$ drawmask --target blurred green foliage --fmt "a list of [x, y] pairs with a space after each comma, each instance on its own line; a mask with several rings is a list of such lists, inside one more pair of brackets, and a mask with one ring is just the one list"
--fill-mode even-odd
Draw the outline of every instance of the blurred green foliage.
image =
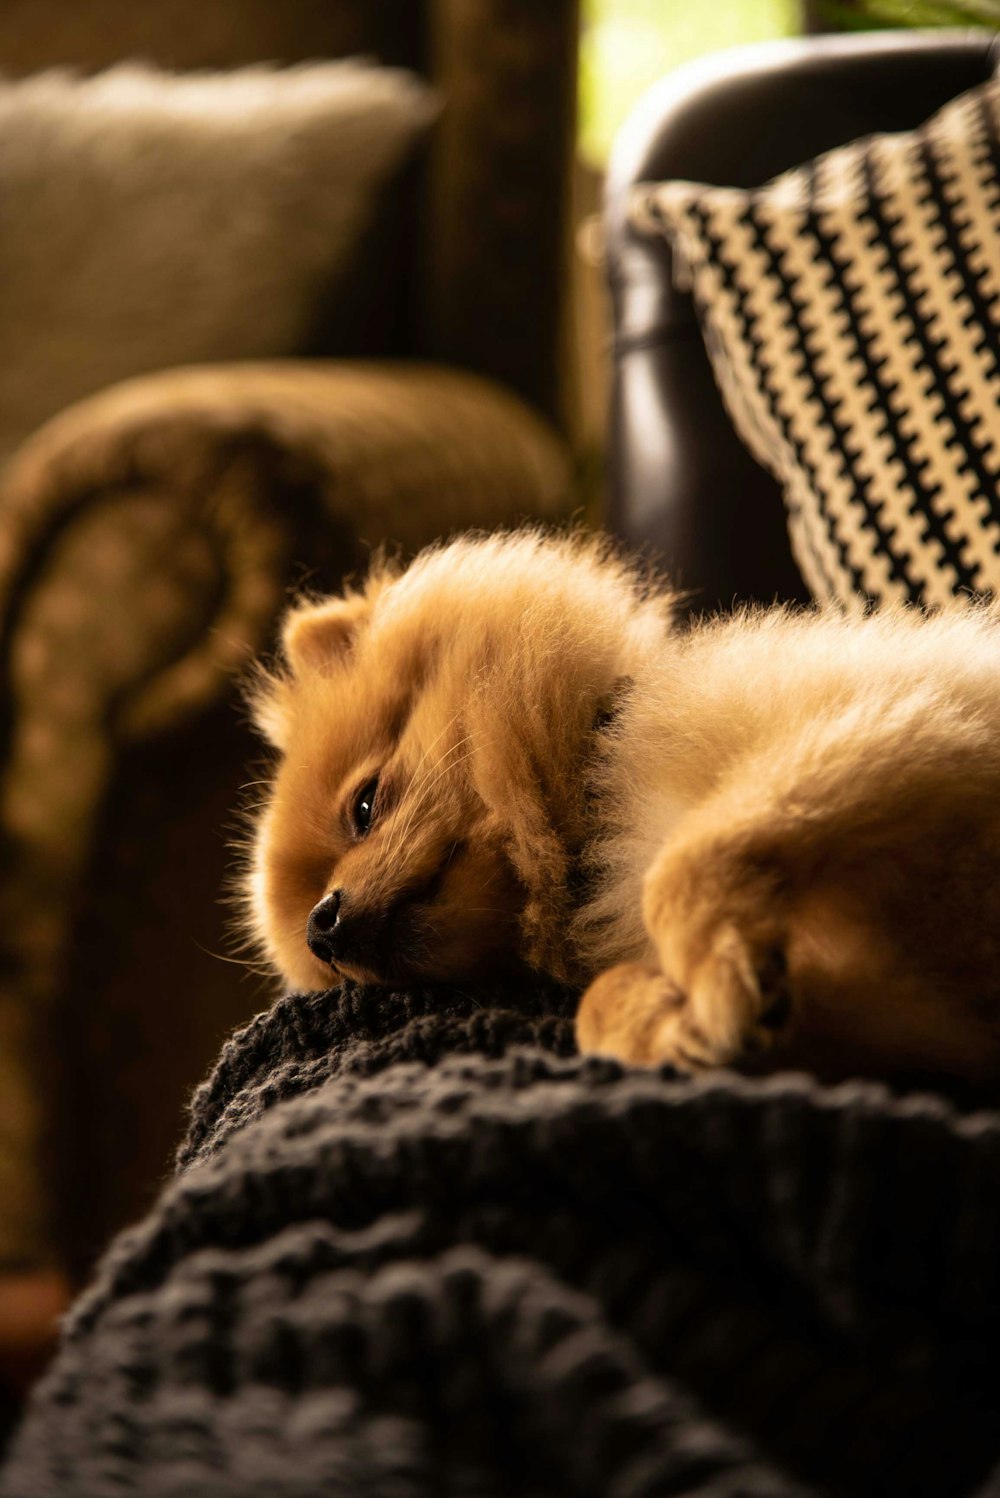
[[644, 90], [678, 65], [705, 53], [744, 43], [792, 35], [802, 30], [800, 0], [582, 0], [583, 25], [580, 56], [580, 146], [582, 154], [598, 167], [605, 163], [615, 134]]
[[827, 26], [842, 29], [864, 29], [908, 27], [929, 28], [944, 26], [980, 26], [995, 30], [1000, 29], [1000, 0], [815, 0], [815, 12]]

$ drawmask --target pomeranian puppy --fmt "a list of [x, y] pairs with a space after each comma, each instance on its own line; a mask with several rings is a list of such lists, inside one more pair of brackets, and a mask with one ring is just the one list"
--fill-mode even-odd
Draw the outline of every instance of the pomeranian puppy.
[[897, 611], [862, 619], [768, 609], [677, 628], [669, 595], [595, 539], [552, 539], [530, 531], [458, 540], [424, 552], [404, 571], [377, 564], [361, 590], [296, 605], [284, 621], [281, 665], [259, 673], [252, 691], [253, 718], [279, 756], [268, 800], [255, 830], [245, 892], [252, 934], [286, 985], [325, 989], [338, 974], [376, 983], [463, 982], [525, 967], [586, 988], [576, 1023], [581, 1050], [698, 1071], [767, 1052], [828, 1070], [937, 1070], [980, 1081], [1000, 1075], [1000, 609], [970, 606], [933, 617]]

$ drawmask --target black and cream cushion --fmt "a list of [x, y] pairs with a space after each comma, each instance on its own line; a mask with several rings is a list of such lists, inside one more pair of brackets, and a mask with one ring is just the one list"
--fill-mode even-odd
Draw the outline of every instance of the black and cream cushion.
[[814, 595], [852, 609], [895, 600], [937, 606], [960, 594], [1000, 593], [1000, 82], [993, 82], [955, 99], [918, 130], [862, 139], [749, 191], [675, 182], [638, 187], [633, 220], [642, 227], [669, 235], [677, 265], [691, 280], [715, 374], [735, 427], [753, 454], [782, 483], [795, 557]]

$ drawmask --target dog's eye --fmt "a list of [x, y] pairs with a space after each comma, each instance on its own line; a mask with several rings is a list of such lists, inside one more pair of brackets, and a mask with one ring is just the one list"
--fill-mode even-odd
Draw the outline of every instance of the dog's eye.
[[358, 836], [362, 837], [366, 835], [370, 829], [373, 816], [375, 799], [378, 783], [378, 777], [374, 777], [360, 790], [353, 807], [352, 814], [355, 830]]

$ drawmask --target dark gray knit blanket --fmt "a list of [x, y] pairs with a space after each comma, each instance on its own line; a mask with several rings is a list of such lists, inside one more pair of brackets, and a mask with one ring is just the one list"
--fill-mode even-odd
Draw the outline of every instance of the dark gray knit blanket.
[[176, 1173], [147, 1218], [116, 1241], [69, 1320], [62, 1347], [16, 1438], [1, 1489], [10, 1498], [56, 1495], [333, 1495], [342, 1498], [492, 1498], [789, 1495], [931, 1498], [1000, 1492], [1000, 1113], [963, 1113], [934, 1097], [896, 1097], [874, 1084], [822, 1088], [804, 1077], [680, 1079], [574, 1056], [567, 996], [380, 992], [354, 988], [282, 1000], [228, 1043], [214, 1073], [196, 1094]]

